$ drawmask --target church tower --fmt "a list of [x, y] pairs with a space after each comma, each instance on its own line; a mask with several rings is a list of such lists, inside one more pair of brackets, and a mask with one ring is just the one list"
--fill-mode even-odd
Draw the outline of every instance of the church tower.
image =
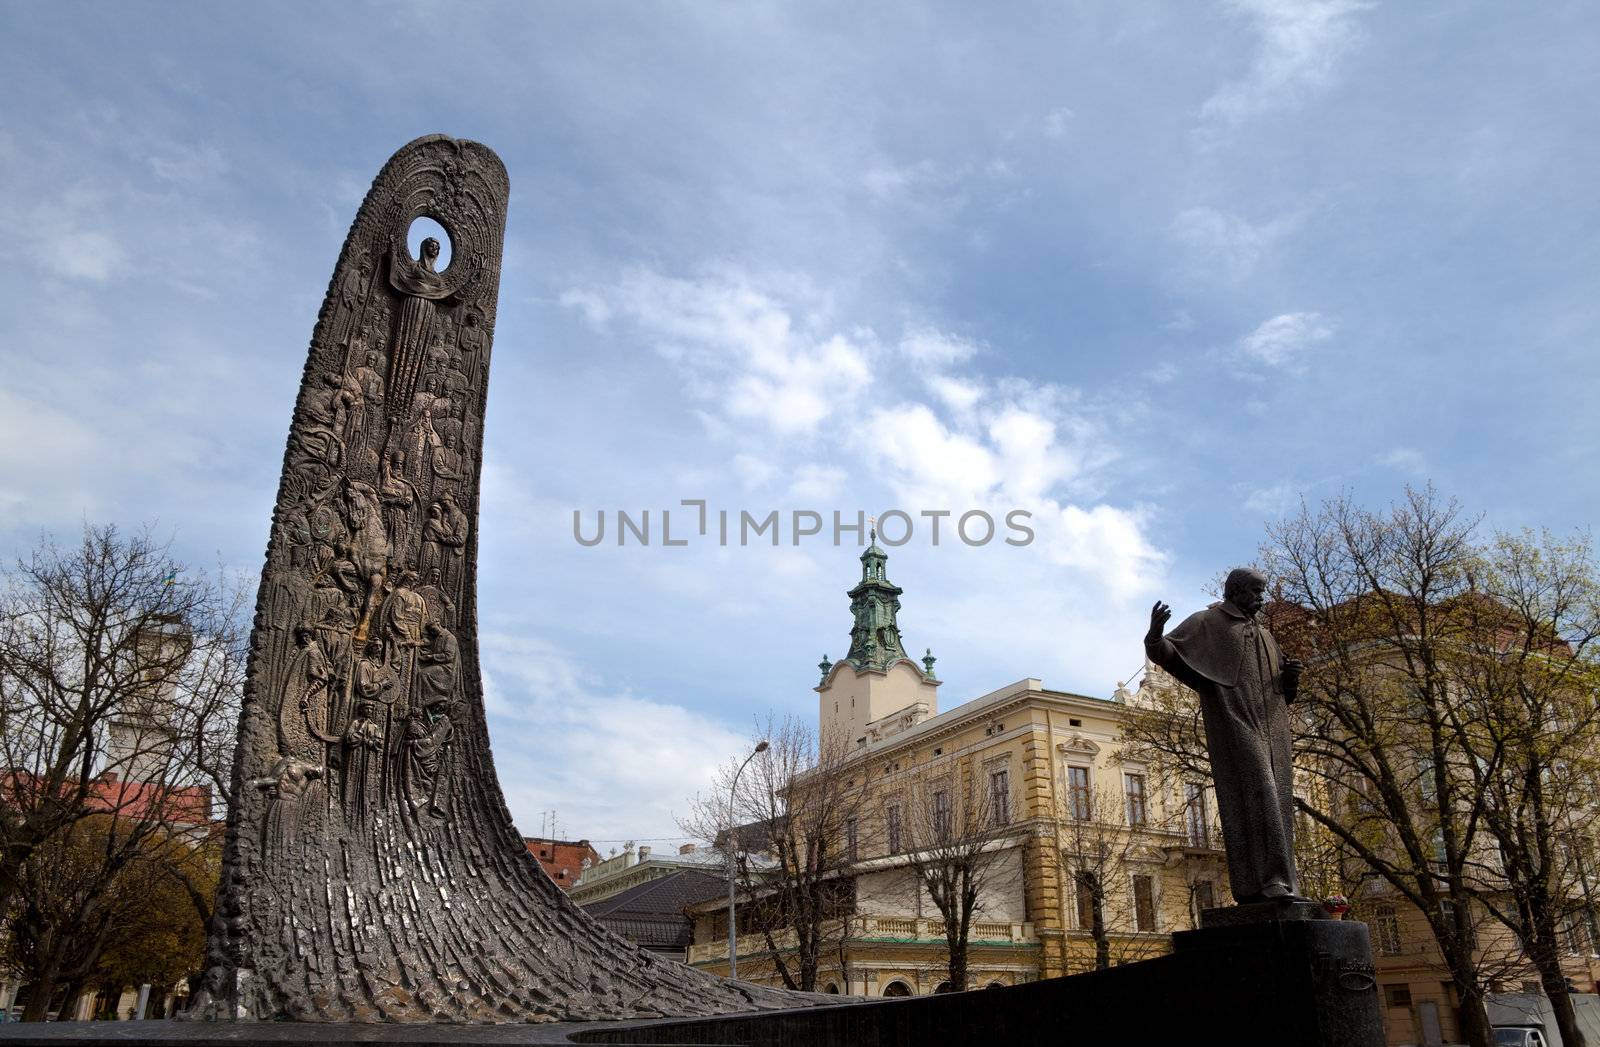
[[835, 740], [851, 748], [894, 735], [936, 714], [938, 681], [933, 674], [934, 659], [930, 648], [920, 667], [906, 653], [897, 620], [902, 590], [886, 578], [887, 553], [877, 543], [874, 529], [869, 547], [861, 554], [862, 578], [848, 593], [853, 620], [848, 654], [836, 664], [825, 655], [821, 663], [822, 679], [819, 685], [819, 726], [825, 739]]

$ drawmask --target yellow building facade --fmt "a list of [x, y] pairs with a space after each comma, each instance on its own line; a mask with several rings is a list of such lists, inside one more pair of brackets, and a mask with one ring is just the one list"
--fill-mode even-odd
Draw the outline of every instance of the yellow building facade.
[[[913, 832], [914, 820], [932, 815], [957, 833], [982, 827], [986, 836], [982, 881], [969, 938], [969, 988], [1014, 984], [1094, 969], [1098, 957], [1111, 964], [1158, 956], [1169, 949], [1171, 932], [1196, 927], [1198, 908], [1229, 902], [1214, 806], [1204, 789], [1160, 791], [1145, 767], [1126, 758], [1121, 741], [1125, 691], [1102, 699], [1045, 688], [1039, 679], [1022, 679], [942, 712], [931, 650], [919, 663], [905, 654], [896, 619], [901, 591], [886, 579], [886, 554], [874, 543], [862, 556], [862, 580], [850, 593], [855, 623], [849, 655], [835, 664], [824, 657], [818, 692], [819, 736], [845, 753], [828, 771], [862, 781], [866, 799], [847, 830], [846, 859], [837, 874], [849, 914], [829, 926], [817, 984], [820, 990], [867, 996], [919, 995], [944, 988], [948, 952], [941, 913], [920, 885], [913, 858], [926, 835]], [[687, 961], [711, 972], [728, 973], [726, 914], [718, 902], [692, 909], [696, 930]], [[765, 934], [743, 934], [738, 941], [740, 978], [766, 984], [782, 983]], [[960, 825], [964, 818], [981, 818], [983, 826]], [[1096, 911], [1104, 931], [1096, 941]], [[778, 952], [790, 948], [779, 934]]]

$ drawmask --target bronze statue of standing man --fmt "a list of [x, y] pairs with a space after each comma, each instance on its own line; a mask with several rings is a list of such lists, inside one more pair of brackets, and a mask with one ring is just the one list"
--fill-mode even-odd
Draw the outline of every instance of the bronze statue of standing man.
[[1266, 577], [1252, 568], [1238, 568], [1228, 574], [1223, 600], [1189, 616], [1167, 636], [1162, 631], [1172, 612], [1165, 603], [1155, 603], [1144, 645], [1149, 659], [1199, 694], [1233, 894], [1240, 905], [1299, 896], [1293, 853], [1293, 768], [1287, 705], [1296, 700], [1301, 664], [1283, 658], [1273, 636], [1257, 617], [1265, 601]]

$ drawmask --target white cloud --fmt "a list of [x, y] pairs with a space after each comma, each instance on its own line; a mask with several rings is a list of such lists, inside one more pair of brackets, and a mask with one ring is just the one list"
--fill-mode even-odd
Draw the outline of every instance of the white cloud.
[[1173, 234], [1184, 252], [1186, 269], [1191, 276], [1213, 279], [1219, 276], [1234, 281], [1243, 280], [1253, 273], [1262, 259], [1299, 221], [1291, 218], [1276, 219], [1262, 224], [1254, 224], [1238, 216], [1207, 207], [1194, 207], [1181, 212], [1173, 222]]
[[1243, 504], [1246, 509], [1270, 516], [1278, 516], [1293, 508], [1301, 496], [1301, 489], [1295, 484], [1286, 482], [1262, 488], [1251, 489], [1246, 495]]
[[[985, 509], [1000, 525], [1013, 508], [1030, 511], [1035, 535], [1033, 552], [1069, 574], [1065, 577], [1035, 572], [1006, 586], [1007, 599], [1025, 602], [1044, 588], [1119, 601], [1150, 591], [1159, 579], [1166, 558], [1147, 537], [1145, 513], [1108, 505], [1075, 505], [1065, 495], [1083, 474], [1108, 454], [1099, 428], [1077, 416], [1071, 397], [1059, 390], [1011, 380], [1000, 384], [1002, 398], [978, 408], [974, 425], [947, 424], [926, 404], [906, 404], [874, 411], [860, 434], [859, 447], [873, 450], [875, 468], [902, 505], [933, 509]], [[993, 575], [981, 569], [968, 584], [992, 586]]]
[[929, 388], [940, 401], [953, 411], [963, 414], [972, 410], [984, 394], [984, 389], [980, 384], [940, 374], [932, 374], [925, 379]]
[[230, 166], [225, 156], [214, 145], [194, 146], [173, 145], [162, 153], [150, 157], [148, 162], [155, 176], [164, 181], [193, 185], [216, 180], [228, 172]]
[[0, 388], [0, 508], [6, 517], [29, 508], [36, 519], [39, 505], [81, 512], [98, 511], [97, 485], [86, 476], [103, 450], [100, 437], [71, 414]]
[[745, 490], [754, 490], [764, 487], [772, 481], [777, 474], [777, 468], [771, 461], [755, 455], [741, 453], [734, 456], [732, 464], [734, 471]]
[[794, 502], [830, 503], [837, 499], [844, 487], [847, 475], [844, 469], [835, 466], [818, 464], [807, 464], [798, 469], [787, 496]]
[[[563, 301], [581, 308], [592, 317], [604, 311], [626, 314], [649, 336], [658, 339], [657, 352], [678, 365], [693, 396], [710, 401], [727, 419], [758, 423], [781, 437], [807, 434], [856, 397], [870, 379], [870, 332], [818, 332], [814, 327], [826, 319], [826, 309], [819, 304], [814, 316], [797, 326], [786, 303], [755, 287], [751, 278], [739, 275], [694, 281], [668, 277], [646, 270], [635, 270], [614, 287], [565, 292]], [[805, 289], [792, 286], [785, 291], [802, 295]]]
[[1066, 107], [1059, 107], [1047, 113], [1043, 121], [1044, 133], [1049, 138], [1058, 138], [1064, 135], [1075, 116], [1074, 110]]
[[1204, 103], [1201, 115], [1235, 122], [1261, 111], [1298, 101], [1301, 97], [1327, 89], [1335, 79], [1338, 62], [1356, 41], [1359, 33], [1352, 16], [1371, 5], [1361, 0], [1230, 0], [1230, 9], [1249, 18], [1260, 38], [1252, 68], [1246, 78], [1223, 86]]
[[1427, 475], [1429, 468], [1425, 455], [1418, 449], [1406, 447], [1398, 447], [1390, 450], [1378, 456], [1375, 460], [1379, 465], [1401, 472], [1421, 476]]
[[588, 290], [578, 289], [568, 289], [559, 296], [560, 305], [579, 309], [591, 325], [598, 328], [603, 327], [612, 315], [612, 310], [601, 295]]
[[1166, 558], [1150, 541], [1146, 534], [1146, 521], [1144, 512], [1101, 505], [1085, 508], [1073, 505], [1063, 505], [1035, 515], [1041, 538], [1047, 540], [1046, 551], [1054, 562], [1076, 570], [1091, 579], [1090, 592], [1100, 592], [1113, 600], [1124, 601], [1151, 591], [1158, 579]]
[[1333, 327], [1316, 312], [1283, 313], [1265, 321], [1241, 340], [1238, 349], [1241, 355], [1259, 363], [1275, 367], [1298, 366], [1306, 353], [1332, 339]]
[[[582, 834], [596, 840], [677, 836], [679, 817], [687, 813], [692, 798], [711, 784], [717, 764], [747, 746], [747, 739], [719, 721], [675, 704], [657, 701], [617, 689], [579, 667], [555, 645], [525, 636], [491, 632], [481, 637], [496, 765], [511, 808], [523, 812], [557, 810], [562, 824], [582, 828]], [[537, 831], [537, 825], [519, 825], [525, 833]]]
[[929, 507], [985, 504], [1000, 481], [995, 455], [979, 438], [950, 430], [927, 404], [905, 404], [872, 410], [859, 432], [858, 449], [875, 455], [875, 463], [906, 501]]
[[59, 276], [96, 282], [104, 282], [125, 270], [128, 260], [128, 253], [117, 239], [108, 232], [85, 229], [61, 229], [50, 235], [41, 236], [36, 243], [36, 253], [41, 263], [51, 272]]
[[941, 368], [968, 360], [978, 353], [978, 346], [965, 339], [929, 328], [910, 331], [900, 342], [899, 350], [917, 364]]
[[[914, 322], [887, 355], [874, 331], [841, 323], [825, 306], [827, 298], [805, 283], [726, 277], [689, 281], [635, 271], [611, 287], [593, 291], [617, 317], [626, 318], [678, 368], [714, 438], [738, 445], [720, 474], [739, 489], [775, 492], [783, 476], [791, 477], [784, 501], [795, 509], [901, 509], [914, 519], [915, 548], [929, 546], [932, 524], [921, 512], [946, 509], [939, 550], [918, 585], [924, 614], [961, 613], [956, 629], [969, 633], [973, 613], [1011, 622], [1004, 672], [1022, 675], [1053, 667], [1078, 679], [1132, 671], [1112, 641], [1119, 631], [1138, 635], [1139, 601], [1158, 588], [1168, 561], [1149, 536], [1150, 519], [1143, 508], [1096, 503], [1095, 478], [1117, 452], [1096, 411], [1074, 389], [1010, 376], [977, 377], [947, 372], [991, 353], [982, 343]], [[777, 423], [765, 427], [777, 440], [764, 443], [746, 422], [745, 401], [805, 417], [782, 393], [825, 395], [803, 440]], [[1026, 628], [1016, 624], [1017, 607], [1046, 608], [1076, 620], [1089, 605], [1098, 607], [1093, 624], [1076, 630], [1069, 642], [1031, 618]], [[762, 561], [774, 585], [814, 577], [828, 558], [785, 547], [791, 559]], [[989, 545], [969, 548], [956, 533], [960, 516], [970, 511], [986, 512], [997, 530]], [[1006, 515], [1016, 508], [1030, 512], [1035, 538], [1027, 548], [1006, 547]], [[655, 579], [682, 599], [714, 573], [684, 562], [681, 576]], [[730, 614], [725, 592], [699, 596]], [[970, 533], [981, 536], [985, 526], [975, 518]], [[1013, 576], [1004, 558], [1024, 568]]]
[[861, 177], [862, 184], [872, 196], [885, 200], [903, 196], [911, 192], [947, 184], [954, 175], [943, 170], [931, 160], [925, 159], [912, 164], [898, 165], [888, 162], [877, 162], [868, 167]]

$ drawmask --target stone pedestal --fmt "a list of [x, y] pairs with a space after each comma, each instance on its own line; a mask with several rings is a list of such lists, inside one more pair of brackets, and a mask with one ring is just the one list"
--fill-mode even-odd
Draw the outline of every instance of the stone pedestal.
[[1201, 929], [1239, 926], [1273, 921], [1294, 920], [1329, 920], [1329, 916], [1320, 903], [1302, 898], [1285, 898], [1254, 903], [1203, 909], [1200, 915]]
[[1174, 953], [1153, 960], [1023, 985], [928, 997], [884, 1000], [696, 1019], [516, 1026], [324, 1025], [267, 1022], [192, 1024], [162, 1022], [74, 1023], [0, 1027], [0, 1047], [62, 1047], [66, 1044], [140, 1044], [188, 1047], [217, 1042], [239, 1047], [338, 1047], [350, 1043], [391, 1043], [422, 1047], [478, 1047], [567, 1043], [745, 1045], [749, 1047], [917, 1047], [946, 1043], [991, 1043], [1025, 1047], [1058, 1047], [1061, 1043], [1178, 1044], [1219, 1042], [1235, 1047], [1383, 1047], [1384, 1039], [1367, 931], [1364, 924], [1315, 917], [1310, 909], [1273, 903], [1273, 910], [1233, 912], [1209, 921], [1214, 925], [1173, 935]]
[[[1237, 969], [1216, 1001], [1222, 1012], [1232, 1015], [1215, 1029], [1226, 1036], [1228, 1027], [1237, 1024], [1253, 1031], [1281, 1030], [1282, 1042], [1309, 1045], [1382, 1045], [1385, 1041], [1373, 959], [1366, 924], [1326, 919], [1313, 903], [1269, 903], [1203, 912], [1202, 929], [1174, 934], [1174, 959], [1199, 972], [1216, 965]], [[1242, 1041], [1228, 1037], [1233, 1042], [1257, 1042], [1253, 1036]], [[1268, 910], [1280, 909], [1276, 919]]]
[[1149, 1043], [1226, 1043], [1233, 1047], [1384, 1047], [1380, 1007], [1366, 925], [1328, 919], [1317, 903], [1295, 900], [1207, 912], [1211, 926], [1173, 935], [1174, 953], [1153, 960], [1019, 986], [949, 995], [616, 1028], [584, 1029], [572, 1037], [582, 1043], [746, 1044], [761, 1047], [844, 1044], [854, 1047], [918, 1047], [926, 1043], [986, 1042], [1053, 1047], [1064, 1042]]

